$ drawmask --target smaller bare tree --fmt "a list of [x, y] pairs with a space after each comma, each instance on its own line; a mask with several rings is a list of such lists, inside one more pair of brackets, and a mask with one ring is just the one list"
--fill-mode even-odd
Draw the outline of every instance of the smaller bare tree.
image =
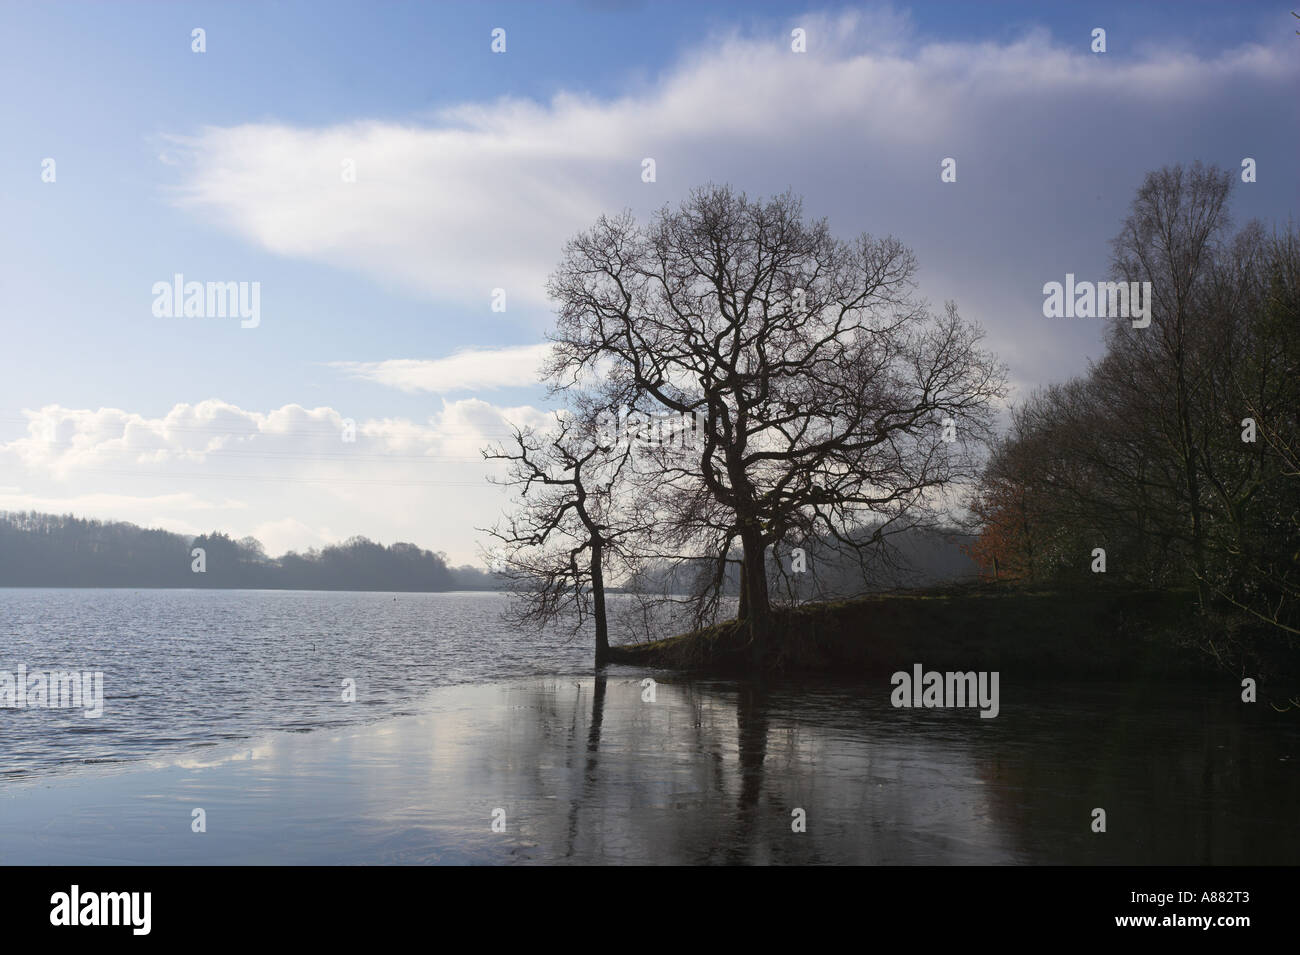
[[508, 617], [518, 623], [541, 626], [560, 623], [576, 636], [590, 621], [595, 624], [596, 666], [604, 666], [609, 656], [609, 635], [606, 605], [606, 570], [618, 561], [618, 543], [631, 529], [615, 527], [614, 498], [622, 470], [629, 457], [629, 448], [604, 441], [592, 407], [580, 405], [578, 412], [557, 412], [555, 429], [544, 432], [534, 428], [515, 429], [509, 447], [498, 445], [483, 450], [484, 459], [510, 462], [506, 476], [491, 482], [518, 489], [519, 508], [488, 532], [496, 543], [485, 555], [499, 575], [519, 585]]

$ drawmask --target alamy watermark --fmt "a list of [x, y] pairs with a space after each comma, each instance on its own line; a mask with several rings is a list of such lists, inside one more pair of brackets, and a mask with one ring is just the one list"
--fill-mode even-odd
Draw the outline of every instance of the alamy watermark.
[[1074, 273], [1067, 273], [1065, 283], [1049, 282], [1043, 286], [1044, 301], [1043, 316], [1050, 318], [1132, 318], [1133, 328], [1147, 328], [1151, 319], [1152, 295], [1152, 282], [1075, 282]]
[[135, 936], [149, 935], [151, 930], [151, 891], [104, 892], [82, 891], [79, 885], [73, 884], [68, 892], [57, 892], [50, 896], [51, 909], [49, 920], [52, 926], [129, 926]]
[[185, 281], [183, 274], [175, 273], [172, 282], [160, 281], [152, 285], [153, 302], [152, 312], [155, 317], [165, 318], [182, 317], [213, 318], [240, 317], [242, 328], [256, 328], [260, 323], [260, 282], [211, 282]]
[[999, 671], [979, 671], [955, 672], [923, 671], [922, 664], [916, 663], [911, 674], [904, 671], [894, 672], [890, 682], [895, 688], [891, 694], [891, 704], [897, 708], [924, 708], [981, 707], [980, 718], [996, 718], [999, 712]]
[[62, 670], [28, 672], [25, 663], [15, 672], [0, 669], [0, 708], [13, 709], [30, 709], [41, 708], [52, 709], [83, 708], [85, 718], [99, 718], [103, 712], [103, 671], [84, 671]]
[[622, 405], [617, 412], [605, 410], [597, 415], [597, 440], [602, 448], [619, 449], [638, 444], [689, 449], [698, 447], [702, 430], [702, 416], [695, 413], [649, 413], [636, 411]]

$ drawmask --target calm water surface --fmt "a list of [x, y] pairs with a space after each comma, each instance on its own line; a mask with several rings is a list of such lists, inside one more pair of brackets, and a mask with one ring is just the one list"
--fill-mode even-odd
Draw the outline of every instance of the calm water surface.
[[[103, 671], [105, 701], [103, 717], [86, 719], [81, 710], [0, 709], [0, 777], [37, 775], [86, 765], [143, 759], [187, 748], [248, 738], [270, 731], [303, 732], [411, 712], [431, 687], [533, 674], [577, 672], [590, 665], [591, 649], [556, 632], [523, 633], [500, 619], [508, 597], [493, 593], [407, 594], [269, 591], [61, 589], [0, 589], [0, 669]], [[343, 680], [355, 681], [356, 702], [343, 703]]]
[[[613, 667], [604, 679], [590, 675], [587, 647], [518, 633], [496, 619], [503, 598], [489, 594], [417, 595], [0, 590], [0, 666], [102, 668], [107, 686], [102, 730], [57, 711], [1, 711], [0, 862], [408, 863], [600, 862], [1297, 864], [1300, 860], [1300, 720], [1240, 702], [1233, 681], [1193, 687], [1108, 684], [1019, 686], [1002, 680], [1000, 717], [980, 720], [977, 710], [896, 710], [886, 683], [761, 686], [733, 681], [697, 681], [659, 672], [653, 702], [645, 699], [642, 671]], [[355, 677], [363, 704], [341, 704], [337, 687], [343, 677]], [[192, 808], [205, 808], [208, 832], [191, 832]], [[1106, 833], [1091, 832], [1091, 812], [1107, 811]], [[806, 832], [791, 830], [796, 809], [806, 816]], [[504, 813], [505, 831], [491, 829], [496, 810]]]

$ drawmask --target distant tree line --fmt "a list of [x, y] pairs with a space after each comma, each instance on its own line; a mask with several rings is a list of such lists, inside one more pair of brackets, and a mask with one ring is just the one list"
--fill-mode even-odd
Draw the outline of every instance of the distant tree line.
[[1155, 303], [1148, 328], [1119, 320], [1108, 328], [1105, 354], [1081, 377], [1043, 389], [1013, 410], [1010, 431], [992, 453], [973, 506], [980, 534], [971, 552], [989, 576], [1044, 582], [1098, 578], [1096, 552], [1103, 550], [1106, 576], [1153, 588], [1187, 586], [1202, 608], [1227, 608], [1289, 634], [1300, 634], [1300, 247], [1294, 228], [1271, 234], [1255, 221], [1234, 232], [1228, 215], [1233, 173], [1199, 165], [1163, 169], [1148, 175], [1114, 244], [1112, 271], [1118, 280], [1150, 281]]
[[[866, 576], [856, 554], [848, 554], [832, 540], [817, 536], [801, 541], [799, 545], [773, 549], [767, 567], [769, 592], [782, 604], [849, 598], [894, 590], [958, 583], [979, 577], [980, 568], [968, 554], [975, 538], [959, 527], [909, 527], [887, 531], [883, 546], [874, 553]], [[657, 561], [644, 564], [619, 589], [624, 592], [657, 596], [691, 594], [701, 575], [709, 573], [711, 557], [692, 561]], [[740, 552], [736, 552], [720, 589], [728, 597], [738, 597], [741, 591]], [[873, 538], [875, 527], [865, 527], [851, 533], [863, 541]]]
[[220, 532], [191, 537], [132, 524], [29, 512], [0, 512], [0, 586], [290, 589], [424, 592], [495, 589], [497, 584], [492, 575], [475, 567], [449, 567], [445, 556], [406, 542], [384, 546], [359, 536], [340, 544], [270, 559], [259, 541], [249, 536], [238, 541]]

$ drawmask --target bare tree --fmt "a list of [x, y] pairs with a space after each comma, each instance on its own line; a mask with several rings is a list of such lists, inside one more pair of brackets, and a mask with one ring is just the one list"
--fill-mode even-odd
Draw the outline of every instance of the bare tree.
[[1244, 612], [1243, 624], [1266, 623], [1286, 637], [1300, 633], [1300, 556], [1294, 547], [1300, 527], [1300, 333], [1300, 245], [1293, 227], [1271, 238], [1253, 221], [1230, 236], [1226, 203], [1233, 177], [1220, 169], [1198, 166], [1166, 168], [1148, 176], [1114, 245], [1118, 278], [1152, 282], [1151, 325], [1140, 329], [1123, 319], [1109, 329], [1106, 352], [1082, 377], [1042, 390], [1014, 411], [1012, 431], [993, 455], [974, 505], [983, 527], [977, 553], [1055, 576], [1087, 575], [1081, 555], [1099, 544], [1108, 550], [1116, 576], [1148, 586], [1195, 585], [1200, 608], [1218, 611], [1228, 604]]
[[1227, 200], [1233, 183], [1229, 172], [1197, 163], [1189, 169], [1174, 165], [1149, 174], [1139, 190], [1131, 213], [1113, 244], [1115, 272], [1128, 282], [1151, 282], [1151, 326], [1139, 329], [1122, 322], [1112, 326], [1112, 353], [1136, 366], [1138, 383], [1162, 382], [1163, 389], [1148, 396], [1148, 418], [1158, 426], [1167, 445], [1174, 450], [1183, 481], [1182, 503], [1190, 525], [1192, 561], [1202, 605], [1207, 602], [1205, 503], [1203, 497], [1203, 448], [1194, 417], [1206, 381], [1195, 374], [1208, 323], [1200, 320], [1229, 224]]
[[[1231, 436], [1232, 453], [1211, 473], [1223, 505], [1221, 510], [1231, 521], [1232, 532], [1224, 549], [1236, 573], [1215, 586], [1216, 595], [1290, 635], [1300, 635], [1300, 556], [1294, 543], [1300, 539], [1300, 239], [1294, 229], [1259, 242], [1252, 292], [1247, 296], [1253, 321], [1239, 323], [1241, 344], [1234, 350], [1225, 395], [1229, 408], [1222, 430]], [[1237, 438], [1239, 428], [1248, 424], [1257, 430], [1256, 442], [1246, 443]]]
[[558, 306], [555, 356], [546, 372], [560, 388], [596, 371], [650, 410], [694, 416], [701, 423], [697, 447], [663, 456], [651, 508], [660, 520], [655, 535], [672, 539], [679, 555], [713, 558], [715, 570], [706, 583], [716, 593], [736, 543], [741, 553], [741, 597], [738, 614], [761, 644], [772, 620], [765, 550], [792, 535], [817, 535], [855, 552], [879, 542], [879, 535], [856, 533], [870, 520], [880, 525], [901, 521], [974, 472], [977, 446], [990, 435], [991, 402], [1004, 392], [1004, 369], [980, 347], [981, 333], [960, 319], [953, 305], [937, 318], [912, 294], [915, 263], [912, 254], [893, 238], [836, 240], [825, 221], [804, 222], [801, 202], [791, 194], [754, 202], [726, 187], [710, 186], [692, 192], [676, 211], [664, 208], [648, 226], [638, 226], [629, 213], [606, 219], [570, 241], [548, 287]]
[[556, 412], [555, 430], [543, 433], [531, 428], [515, 428], [510, 447], [496, 446], [483, 450], [485, 459], [509, 461], [507, 476], [493, 482], [517, 488], [521, 507], [488, 532], [499, 545], [487, 555], [499, 574], [520, 585], [512, 617], [519, 622], [542, 625], [565, 621], [575, 635], [590, 621], [594, 623], [597, 667], [606, 664], [610, 649], [606, 599], [606, 570], [620, 537], [629, 531], [613, 526], [615, 487], [629, 451], [601, 442], [591, 404], [580, 401], [578, 413]]

